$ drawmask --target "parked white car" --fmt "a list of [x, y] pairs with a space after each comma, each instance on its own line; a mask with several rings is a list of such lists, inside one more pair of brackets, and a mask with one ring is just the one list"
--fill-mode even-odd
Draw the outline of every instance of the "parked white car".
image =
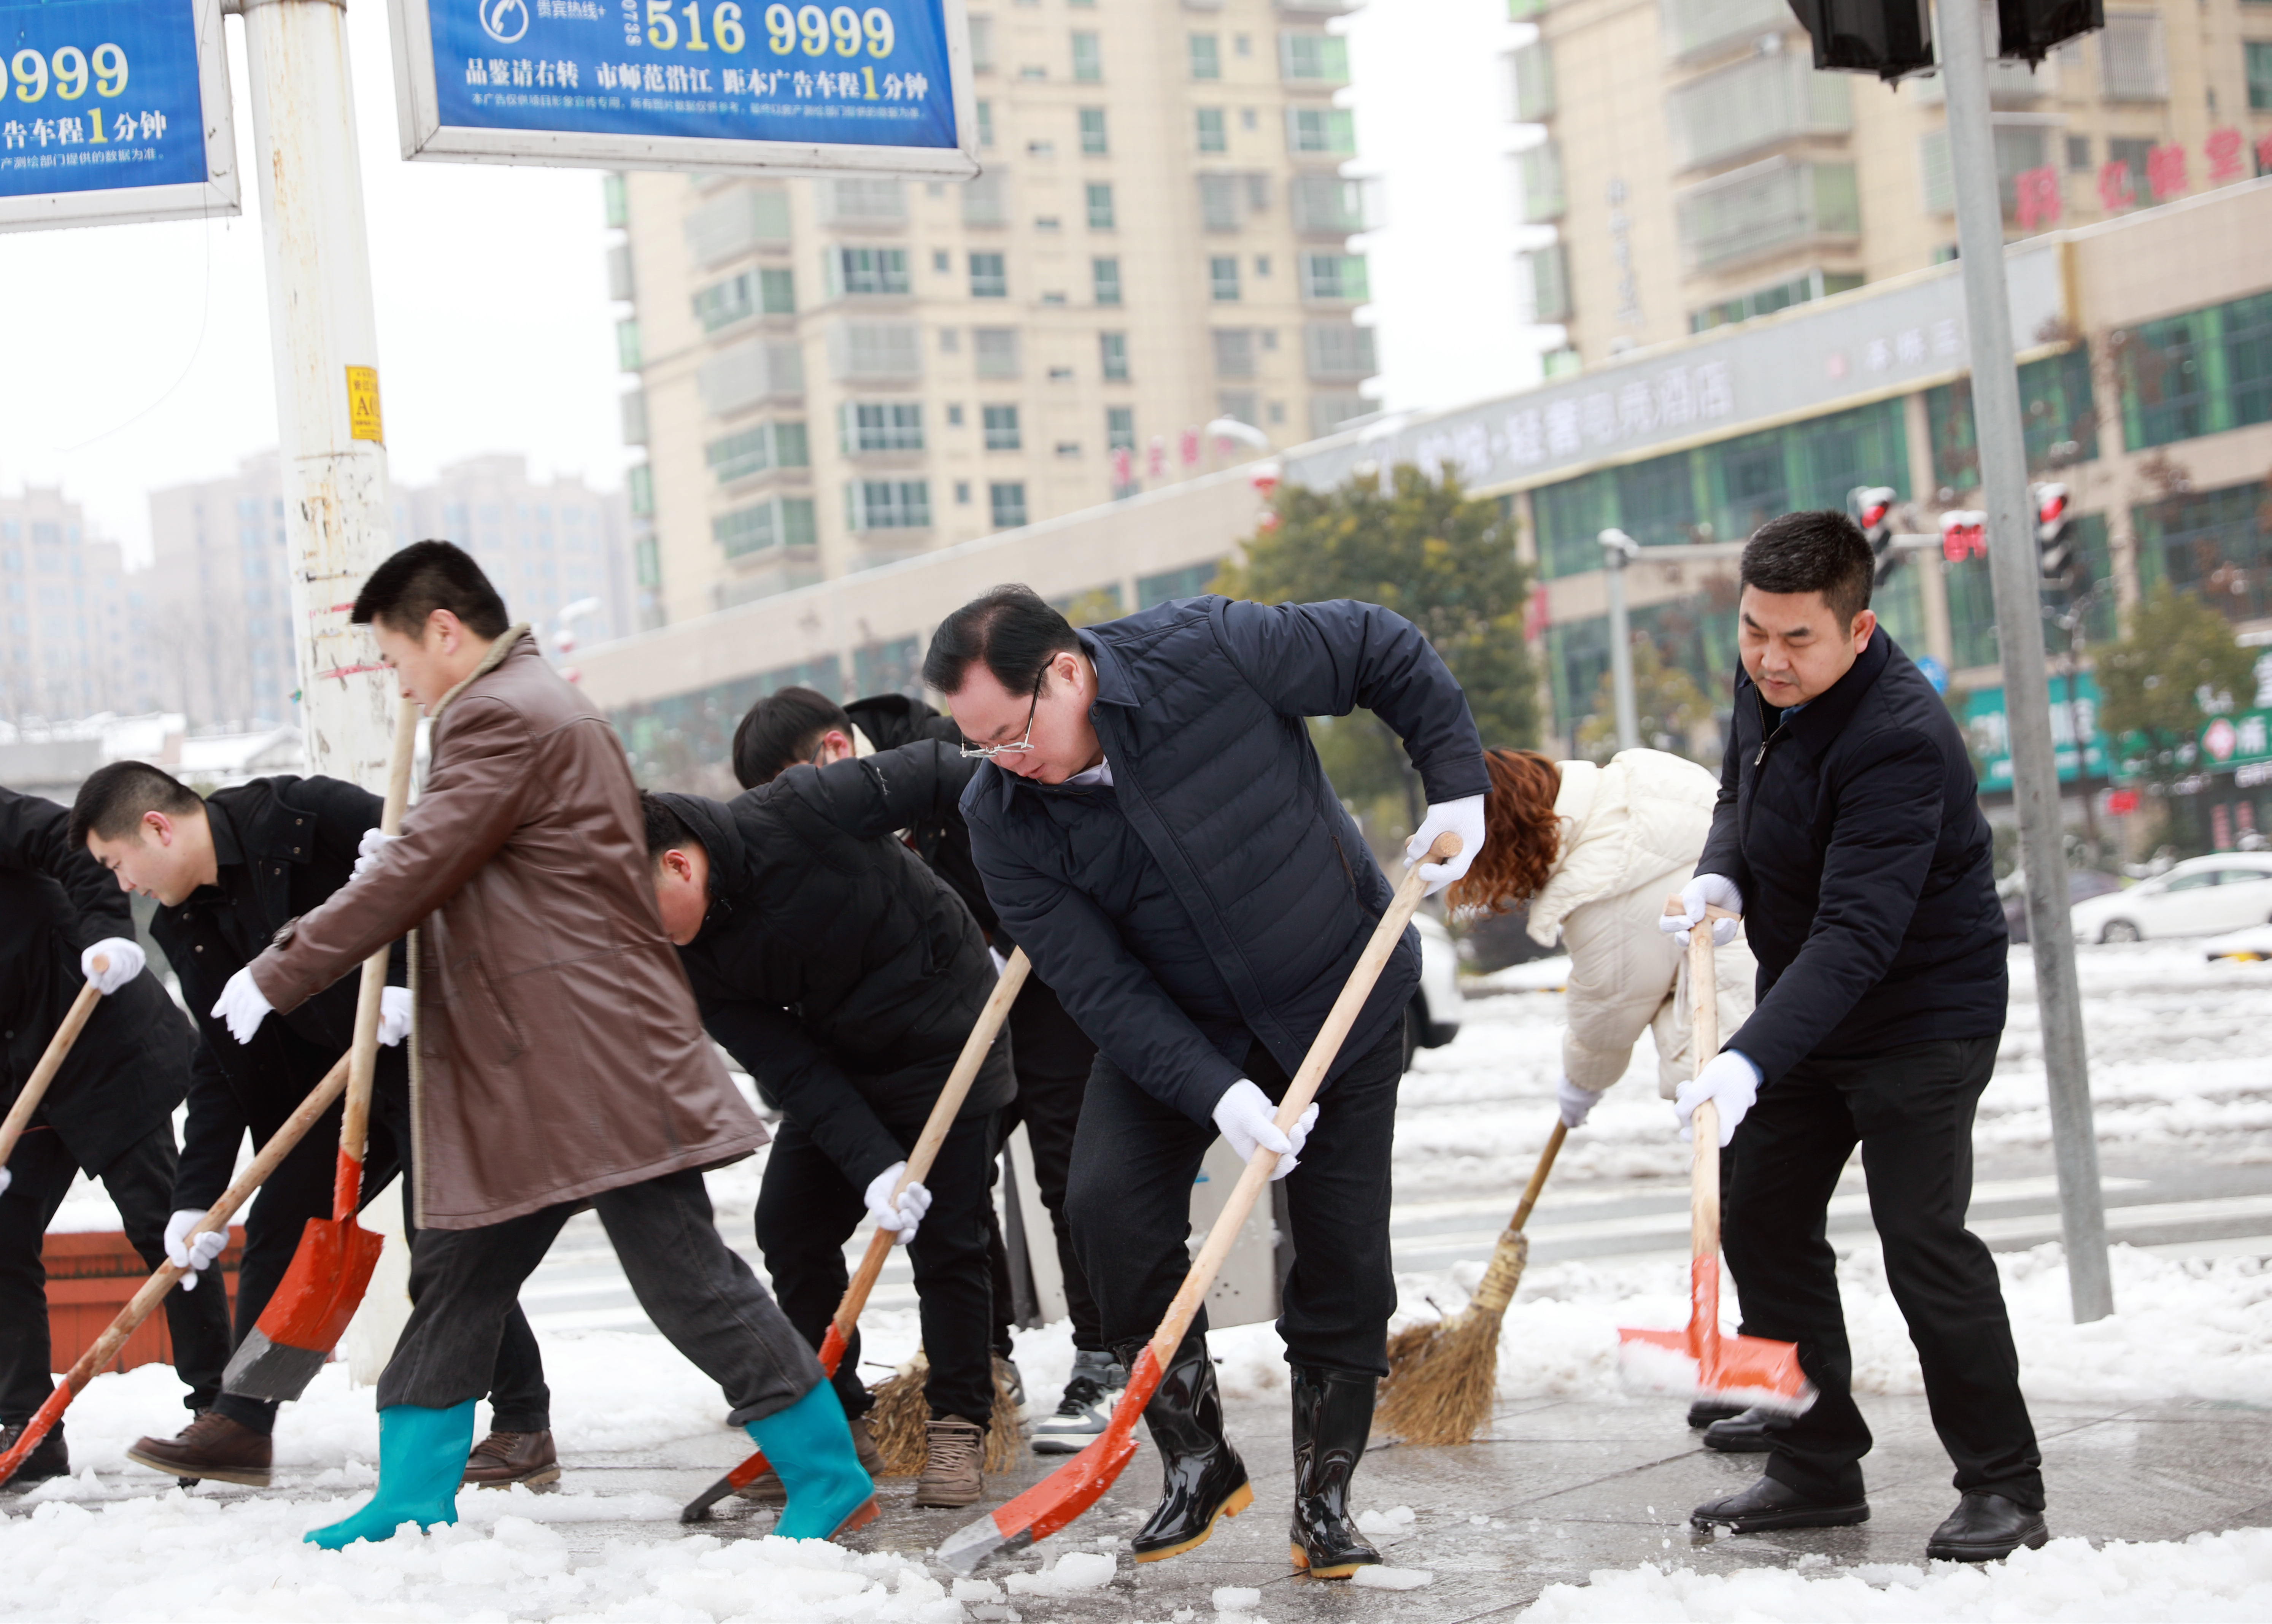
[[1405, 1065], [1409, 1070], [1416, 1049], [1440, 1047], [1452, 1042], [1461, 1029], [1462, 996], [1458, 981], [1458, 958], [1452, 938], [1445, 926], [1431, 914], [1416, 913], [1413, 921], [1422, 942], [1422, 970], [1420, 984], [1412, 996], [1406, 1024]]
[[2079, 902], [2070, 910], [2073, 929], [2079, 942], [2112, 942], [2211, 935], [2272, 923], [2272, 854], [2230, 853], [2187, 860], [2163, 875], [2124, 890]]

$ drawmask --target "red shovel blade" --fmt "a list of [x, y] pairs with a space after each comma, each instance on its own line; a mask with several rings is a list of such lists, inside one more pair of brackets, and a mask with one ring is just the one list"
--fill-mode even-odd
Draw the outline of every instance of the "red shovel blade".
[[364, 1294], [383, 1245], [383, 1237], [348, 1219], [309, 1219], [295, 1258], [253, 1330], [231, 1360], [225, 1375], [225, 1389], [234, 1395], [282, 1402], [298, 1398], [335, 1347]]
[[0, 1485], [5, 1485], [56, 1423], [76, 1393], [67, 1381], [56, 1386], [30, 1421], [26, 1423], [14, 1445], [0, 1456]]

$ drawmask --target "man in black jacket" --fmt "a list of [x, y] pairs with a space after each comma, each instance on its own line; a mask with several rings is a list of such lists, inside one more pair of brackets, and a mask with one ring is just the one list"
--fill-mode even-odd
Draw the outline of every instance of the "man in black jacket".
[[[198, 1023], [183, 1146], [166, 1245], [176, 1263], [201, 1271], [218, 1251], [213, 1236], [185, 1246], [182, 1238], [228, 1183], [244, 1135], [264, 1144], [351, 1045], [359, 980], [349, 976], [239, 1044], [212, 1011], [226, 984], [289, 923], [348, 883], [366, 834], [380, 824], [381, 800], [354, 785], [324, 777], [271, 777], [201, 798], [157, 766], [123, 761], [101, 767], [83, 786], [71, 815], [71, 838], [116, 875], [118, 888], [153, 896], [160, 905], [152, 926]], [[307, 1219], [331, 1217], [341, 1106], [334, 1104], [285, 1159], [250, 1207], [235, 1311], [235, 1341], [249, 1334], [296, 1253]], [[542, 1364], [532, 1330], [516, 1307], [501, 1345], [492, 1393], [493, 1429], [469, 1457], [467, 1481], [490, 1485], [549, 1482], [558, 1476]], [[168, 1475], [264, 1486], [269, 1481], [276, 1404], [224, 1392], [175, 1439], [141, 1438], [127, 1457]], [[404, 953], [396, 944], [385, 996], [362, 1196], [366, 1204], [408, 1165], [411, 1144], [404, 1039], [411, 1023]], [[404, 1215], [410, 1229], [409, 1180], [404, 1179]]]
[[[1014, 1091], [1007, 1039], [998, 1038], [925, 1181], [893, 1197], [908, 1156], [997, 980], [980, 932], [958, 898], [890, 833], [950, 800], [961, 782], [950, 746], [923, 743], [820, 770], [800, 766], [728, 803], [670, 793], [645, 796], [648, 843], [665, 932], [676, 942], [706, 1029], [754, 1079], [784, 1119], [769, 1152], [756, 1214], [756, 1235], [780, 1304], [794, 1326], [818, 1348], [848, 1280], [841, 1248], [866, 1213], [908, 1243], [929, 1365], [927, 1460], [915, 1497], [918, 1506], [968, 1506], [983, 1495], [981, 1464], [993, 1403], [987, 1214], [995, 1115]], [[867, 1447], [856, 1335], [833, 1377], [857, 1442]]]
[[[0, 1428], [8, 1442], [50, 1395], [53, 1365], [41, 1255], [44, 1234], [78, 1171], [101, 1180], [131, 1245], [153, 1272], [166, 1262], [164, 1236], [178, 1157], [170, 1115], [188, 1089], [192, 1030], [145, 965], [128, 902], [95, 861], [69, 838], [67, 809], [43, 799], [0, 788], [0, 1114], [11, 1109], [84, 984], [93, 980], [104, 993], [0, 1174]], [[218, 1290], [198, 1297], [174, 1293], [165, 1303], [176, 1372], [190, 1389], [183, 1402], [193, 1412], [213, 1403], [228, 1353], [226, 1299]], [[56, 1426], [9, 1481], [13, 1489], [69, 1472], [63, 1426]]]
[[[1033, 1427], [1033, 1449], [1039, 1454], [1075, 1453], [1104, 1430], [1114, 1393], [1125, 1384], [1125, 1374], [1104, 1340], [1094, 1297], [1087, 1287], [1063, 1211], [1073, 1138], [1096, 1048], [1038, 976], [1030, 974], [1008, 1016], [1018, 1094], [1002, 1111], [997, 1131], [1005, 1141], [1021, 1121], [1027, 1129], [1037, 1193], [1050, 1218], [1075, 1350], [1072, 1369], [1056, 1411]], [[821, 766], [926, 739], [960, 747], [964, 741], [953, 723], [918, 700], [892, 693], [840, 706], [815, 690], [793, 686], [758, 700], [737, 727], [733, 749], [735, 772], [745, 788], [757, 786], [801, 762]], [[950, 799], [905, 829], [906, 842], [963, 901], [1000, 957], [1016, 950], [986, 896], [959, 808]], [[1011, 1360], [1011, 1279], [998, 1223], [990, 1223], [994, 1292], [993, 1347], [999, 1358]], [[959, 756], [945, 759], [943, 769], [968, 780], [980, 762]]]
[[1764, 1477], [1746, 1489], [1697, 1507], [1691, 1521], [1749, 1531], [1861, 1523], [1869, 1516], [1859, 1462], [1872, 1440], [1850, 1391], [1851, 1362], [1824, 1223], [1827, 1200], [1858, 1142], [1890, 1286], [1917, 1346], [1936, 1429], [1954, 1462], [1961, 1503], [1928, 1541], [1930, 1557], [1985, 1561], [2046, 1540], [2040, 1464], [1997, 1274], [1988, 1248], [1966, 1229], [1975, 1106], [1992, 1073], [2007, 1003], [2006, 925], [1993, 887], [1991, 838], [1963, 740], [1940, 697], [1868, 610], [1874, 559], [1864, 537], [1843, 513], [1792, 513], [1762, 526], [1744, 550], [1733, 727], [1711, 835], [1670, 929], [1685, 937], [1711, 904], [1741, 914], [1759, 967], [1756, 1010], [1677, 1099], [1683, 1123], [1705, 1098], [1717, 1102], [1722, 1143], [1735, 1145], [1723, 1240], [1742, 1301], [1744, 1334], [1793, 1343], [1820, 1397], [1800, 1418], [1743, 1417], [1770, 1451]]
[[[1416, 626], [1386, 609], [1351, 601], [1269, 607], [1214, 597], [1186, 599], [1078, 631], [1028, 587], [1007, 585], [954, 611], [936, 632], [923, 671], [986, 762], [961, 800], [975, 859], [1000, 920], [1098, 1047], [1073, 1151], [1067, 1212], [1107, 1338], [1131, 1367], [1188, 1270], [1189, 1193], [1209, 1143], [1222, 1134], [1244, 1160], [1263, 1147], [1280, 1154], [1296, 1250], [1279, 1321], [1294, 1379], [1295, 1561], [1318, 1577], [1342, 1577], [1379, 1559], [1348, 1513], [1349, 1478], [1365, 1445], [1395, 1292], [1389, 1266], [1390, 1149], [1402, 1057], [1401, 1017], [1419, 976], [1417, 933], [1408, 929], [1338, 1053], [1317, 1105], [1286, 1135], [1274, 1113], [1394, 894], [1319, 764], [1304, 719], [1370, 707], [1404, 740], [1431, 805], [1407, 852], [1424, 853], [1442, 831], [1461, 836], [1460, 857], [1421, 872], [1439, 887], [1461, 875], [1482, 846], [1487, 778], [1478, 735], [1458, 684]], [[1163, 1500], [1132, 1543], [1139, 1561], [1191, 1549], [1252, 1498], [1244, 1466], [1225, 1437], [1200, 1315], [1145, 1412], [1167, 1471]]]

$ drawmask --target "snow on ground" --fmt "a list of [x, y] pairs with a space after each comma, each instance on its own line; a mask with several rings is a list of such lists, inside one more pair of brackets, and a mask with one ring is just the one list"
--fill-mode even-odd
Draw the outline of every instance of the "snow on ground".
[[2060, 1624], [2259, 1622], [2272, 1616], [2272, 1530], [2248, 1529], [2171, 1542], [2112, 1542], [2096, 1549], [2081, 1538], [2057, 1539], [2039, 1551], [2019, 1551], [2004, 1563], [1985, 1566], [1872, 1564], [1831, 1572], [1825, 1556], [1803, 1556], [1797, 1569], [1749, 1569], [1728, 1576], [1705, 1575], [1673, 1564], [1595, 1572], [1587, 1585], [1554, 1584], [1517, 1618], [1528, 1624], [1670, 1624], [1688, 1620], [1751, 1624], [1753, 1620], [1800, 1620], [1823, 1624], [1884, 1620], [1905, 1624], [1945, 1620], [2060, 1620]]

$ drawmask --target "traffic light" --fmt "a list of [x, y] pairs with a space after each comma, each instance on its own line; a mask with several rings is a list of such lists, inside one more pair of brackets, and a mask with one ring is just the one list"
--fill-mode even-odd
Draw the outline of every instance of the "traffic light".
[[1940, 520], [1944, 558], [1954, 563], [1975, 556], [1984, 558], [1986, 555], [1985, 513], [1978, 510], [1952, 510], [1942, 513]]
[[1893, 533], [1890, 512], [1897, 493], [1891, 488], [1854, 488], [1848, 495], [1849, 513], [1871, 546], [1875, 560], [1875, 582], [1882, 586], [1899, 561], [1892, 550]]
[[2076, 589], [2079, 562], [2068, 507], [2068, 489], [2063, 483], [2042, 483], [2031, 486], [2040, 571], [2045, 588], [2063, 596]]
[[[1935, 65], [1927, 0], [1789, 0], [1792, 10], [1812, 40], [1814, 68], [1875, 73], [1888, 81]], [[2032, 9], [2042, 9], [2050, 0], [2029, 0]], [[2007, 9], [2020, 0], [1999, 0]]]
[[1999, 58], [2024, 60], [2032, 64], [2040, 63], [2052, 48], [2066, 40], [2104, 26], [2104, 0], [1998, 0]]

